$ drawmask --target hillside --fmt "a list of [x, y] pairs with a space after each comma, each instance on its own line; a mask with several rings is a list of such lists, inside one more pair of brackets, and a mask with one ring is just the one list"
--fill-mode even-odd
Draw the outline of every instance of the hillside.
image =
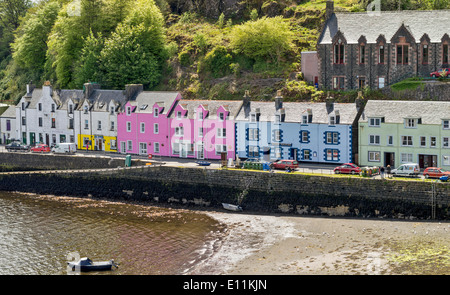
[[[121, 89], [128, 83], [143, 83], [146, 90], [180, 91], [185, 98], [228, 99], [240, 99], [246, 90], [250, 90], [252, 97], [258, 100], [270, 100], [277, 90], [281, 90], [286, 100], [321, 100], [325, 95], [302, 81], [301, 68], [301, 51], [314, 50], [324, 18], [325, 0], [311, 1], [225, 0], [48, 0], [29, 6], [14, 31], [13, 38], [0, 43], [10, 42], [10, 50], [5, 50], [0, 65], [0, 101], [15, 103], [23, 94], [26, 84], [31, 80], [38, 85], [49, 79], [58, 88], [81, 88], [86, 81], [100, 82], [104, 88]], [[369, 2], [353, 0], [336, 0], [334, 9], [344, 11], [363, 11]], [[427, 9], [436, 2], [410, 1], [401, 4], [404, 9]], [[397, 1], [382, 1], [382, 9], [397, 9]], [[78, 14], [72, 15], [69, 10], [74, 3], [79, 3]], [[345, 99], [353, 99], [357, 93], [352, 92], [339, 95]]]

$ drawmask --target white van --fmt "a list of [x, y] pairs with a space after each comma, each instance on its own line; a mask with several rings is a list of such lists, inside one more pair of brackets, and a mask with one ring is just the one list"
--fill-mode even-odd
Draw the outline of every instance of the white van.
[[393, 169], [390, 173], [394, 176], [415, 176], [419, 175], [420, 171], [420, 168], [418, 164], [416, 163], [408, 163], [400, 166], [396, 169]]
[[76, 144], [74, 143], [58, 143], [60, 144], [56, 144], [52, 149], [52, 152], [55, 153], [74, 153], [77, 151]]

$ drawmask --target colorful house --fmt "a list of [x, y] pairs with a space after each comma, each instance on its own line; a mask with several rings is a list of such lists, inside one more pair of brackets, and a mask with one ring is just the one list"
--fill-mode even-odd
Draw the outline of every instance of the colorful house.
[[151, 154], [157, 156], [170, 156], [170, 139], [169, 134], [170, 128], [168, 116], [178, 100], [182, 99], [181, 94], [177, 92], [149, 92], [145, 91], [139, 93], [135, 100], [129, 101], [125, 104], [117, 116], [118, 128], [118, 136], [119, 148], [121, 153], [137, 154], [144, 155]]
[[266, 161], [273, 161], [281, 159], [293, 159], [306, 162], [327, 163], [344, 163], [353, 161], [353, 128], [357, 124], [358, 110], [357, 103], [335, 103], [330, 99], [325, 103], [310, 103], [296, 102], [284, 103], [279, 92], [274, 102], [253, 102], [246, 94], [243, 107], [236, 119], [236, 149], [237, 157], [242, 159], [251, 158], [256, 158]]
[[235, 118], [242, 106], [242, 101], [204, 100], [181, 100], [174, 108], [170, 116], [170, 128], [168, 136], [171, 138], [171, 156], [183, 158], [210, 159], [221, 159], [223, 152], [227, 159], [235, 159]]
[[402, 164], [411, 162], [418, 163], [421, 168], [440, 166], [444, 169], [450, 169], [450, 102], [440, 101], [385, 101], [369, 100], [359, 121], [359, 164], [363, 165], [396, 167]]

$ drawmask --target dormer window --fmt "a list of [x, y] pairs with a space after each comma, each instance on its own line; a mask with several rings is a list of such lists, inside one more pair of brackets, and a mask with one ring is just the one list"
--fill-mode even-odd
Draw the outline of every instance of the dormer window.
[[382, 122], [382, 118], [369, 118], [369, 127], [380, 127]]
[[251, 113], [250, 116], [250, 122], [257, 122], [257, 118], [256, 113]]
[[111, 106], [110, 109], [110, 114], [113, 115], [114, 115], [115, 110], [114, 106]]
[[154, 108], [154, 117], [158, 118], [157, 117], [159, 116], [159, 109], [158, 108]]
[[131, 107], [129, 106], [127, 106], [126, 111], [127, 116], [130, 116], [131, 114]]
[[380, 45], [379, 48], [378, 63], [380, 64], [384, 64], [385, 62], [385, 49], [384, 45]]
[[182, 117], [182, 115], [181, 111], [177, 111], [176, 119], [177, 117], [177, 119], [181, 119]]
[[223, 112], [222, 112], [220, 113], [219, 114], [219, 119], [220, 121], [224, 121], [225, 117]]
[[428, 44], [423, 44], [422, 47], [422, 64], [428, 64], [429, 62], [429, 53]]
[[280, 114], [276, 114], [275, 117], [275, 123], [280, 123], [281, 121], [281, 115]]
[[344, 44], [341, 39], [339, 39], [334, 46], [334, 63], [337, 64], [342, 64], [344, 63], [344, 59], [345, 49]]
[[68, 110], [69, 114], [73, 114], [73, 105], [71, 104], [68, 106], [69, 108]]
[[198, 120], [201, 120], [199, 121], [203, 120], [203, 113], [204, 112], [200, 111], [198, 113]]
[[84, 114], [87, 114], [88, 112], [88, 107], [86, 104], [84, 107]]
[[401, 64], [406, 65], [408, 64], [409, 48], [409, 45], [397, 45], [397, 64]]
[[335, 125], [336, 123], [336, 116], [332, 115], [330, 116], [329, 117], [329, 125]]
[[405, 121], [404, 126], [405, 124], [405, 128], [417, 128], [417, 125], [421, 123], [421, 119], [415, 118], [406, 118]]
[[55, 104], [51, 104], [51, 112], [55, 112], [55, 106], [56, 108]]
[[25, 110], [25, 104], [26, 103], [22, 102], [22, 106], [21, 109], [24, 110]]
[[442, 119], [443, 129], [450, 129], [450, 120], [448, 119], [444, 119], [443, 121]]

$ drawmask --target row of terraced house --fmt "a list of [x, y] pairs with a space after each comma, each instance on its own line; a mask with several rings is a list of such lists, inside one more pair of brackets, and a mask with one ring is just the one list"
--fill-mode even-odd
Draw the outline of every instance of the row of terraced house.
[[408, 162], [418, 162], [422, 168], [430, 166], [450, 167], [450, 102], [427, 101], [384, 101], [370, 100], [366, 103], [359, 99], [354, 103], [335, 103], [331, 97], [322, 103], [306, 102], [285, 102], [279, 92], [271, 102], [252, 101], [248, 91], [242, 100], [231, 101], [219, 100], [184, 100], [180, 93], [144, 91], [142, 85], [127, 85], [124, 90], [104, 90], [96, 83], [86, 83], [83, 90], [56, 90], [47, 82], [41, 89], [27, 84], [27, 92], [16, 106], [10, 106], [0, 117], [0, 138], [3, 143], [15, 139], [30, 145], [40, 142], [50, 145], [67, 142], [76, 143], [79, 150], [93, 150], [117, 153], [200, 159], [220, 159], [225, 155], [227, 159], [238, 159], [257, 158], [264, 161], [273, 161], [281, 159], [293, 159], [304, 162], [337, 164], [351, 162], [361, 165], [380, 166], [395, 166]]

